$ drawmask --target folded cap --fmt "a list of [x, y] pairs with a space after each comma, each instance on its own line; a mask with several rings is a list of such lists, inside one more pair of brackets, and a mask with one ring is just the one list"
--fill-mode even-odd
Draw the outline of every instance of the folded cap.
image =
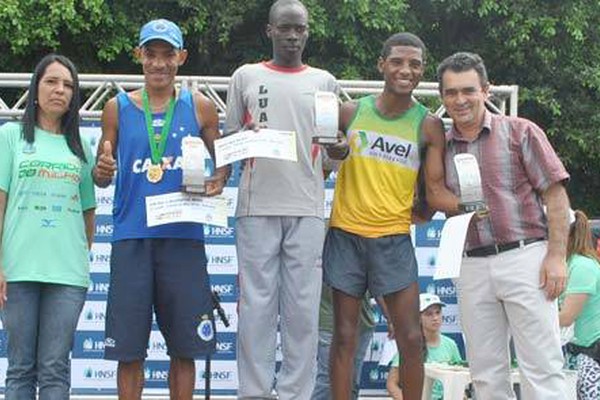
[[147, 23], [141, 28], [139, 38], [139, 45], [140, 47], [152, 40], [161, 40], [171, 44], [174, 48], [181, 49], [183, 48], [183, 37], [180, 28], [174, 23], [165, 19], [157, 19]]

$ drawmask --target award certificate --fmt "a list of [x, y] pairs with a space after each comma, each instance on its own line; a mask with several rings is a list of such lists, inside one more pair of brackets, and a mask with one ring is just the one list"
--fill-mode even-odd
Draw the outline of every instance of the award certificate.
[[249, 130], [233, 134], [214, 141], [216, 164], [217, 168], [230, 163], [248, 158], [259, 157], [277, 159], [297, 162], [296, 132], [290, 131], [282, 131], [270, 129], [260, 129], [258, 132]]
[[147, 221], [148, 227], [181, 222], [192, 222], [208, 224], [224, 227], [227, 227], [228, 200], [225, 196], [205, 197], [200, 195], [187, 193], [176, 192], [165, 194], [145, 197]]

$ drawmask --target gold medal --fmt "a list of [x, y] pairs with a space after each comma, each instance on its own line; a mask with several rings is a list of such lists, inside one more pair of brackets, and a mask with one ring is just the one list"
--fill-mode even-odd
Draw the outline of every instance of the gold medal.
[[160, 182], [163, 176], [164, 172], [161, 165], [157, 164], [151, 164], [148, 168], [146, 176], [147, 176], [147, 180], [151, 183], [156, 183]]

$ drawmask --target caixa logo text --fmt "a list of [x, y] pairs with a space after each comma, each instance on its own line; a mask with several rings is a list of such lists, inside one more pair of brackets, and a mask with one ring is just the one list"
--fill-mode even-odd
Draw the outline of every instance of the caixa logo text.
[[[233, 371], [211, 371], [210, 374], [210, 379], [213, 381], [229, 381], [233, 379], [234, 375]], [[206, 371], [202, 371], [202, 378], [205, 379], [206, 377]]]

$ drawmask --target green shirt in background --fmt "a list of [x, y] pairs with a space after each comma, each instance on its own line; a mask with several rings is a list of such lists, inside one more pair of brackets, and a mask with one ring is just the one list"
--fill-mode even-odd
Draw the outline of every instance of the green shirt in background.
[[[323, 283], [319, 311], [319, 331], [333, 332], [333, 318], [332, 291], [330, 287], [324, 284]], [[361, 306], [359, 318], [359, 326], [361, 330], [371, 329], [375, 327], [374, 310], [370, 302], [370, 295], [367, 293], [361, 302]]]
[[[442, 334], [440, 337], [440, 344], [437, 346], [427, 346], [427, 354], [426, 363], [445, 363], [450, 364], [463, 362], [457, 345], [452, 339]], [[439, 400], [443, 399], [443, 388], [442, 383], [438, 380], [436, 380], [433, 385], [432, 390], [432, 400]], [[400, 363], [400, 357], [398, 353], [391, 361], [391, 367], [399, 367]]]
[[64, 136], [36, 129], [34, 144], [29, 144], [21, 138], [21, 125], [17, 123], [6, 123], [0, 127], [0, 189], [8, 194], [3, 230], [2, 247], [4, 272], [8, 282], [31, 281], [89, 287], [89, 255], [83, 216], [83, 211], [95, 208], [95, 196], [91, 173], [94, 160], [89, 144], [82, 140], [87, 163], [83, 162], [69, 150]]
[[588, 299], [585, 304], [582, 311], [575, 321], [575, 338], [571, 341], [577, 345], [587, 347], [593, 344], [596, 340], [600, 339], [600, 266], [597, 261], [589, 257], [576, 254], [571, 256], [568, 262], [568, 280], [567, 287], [563, 296], [571, 294], [585, 294], [589, 295]]

